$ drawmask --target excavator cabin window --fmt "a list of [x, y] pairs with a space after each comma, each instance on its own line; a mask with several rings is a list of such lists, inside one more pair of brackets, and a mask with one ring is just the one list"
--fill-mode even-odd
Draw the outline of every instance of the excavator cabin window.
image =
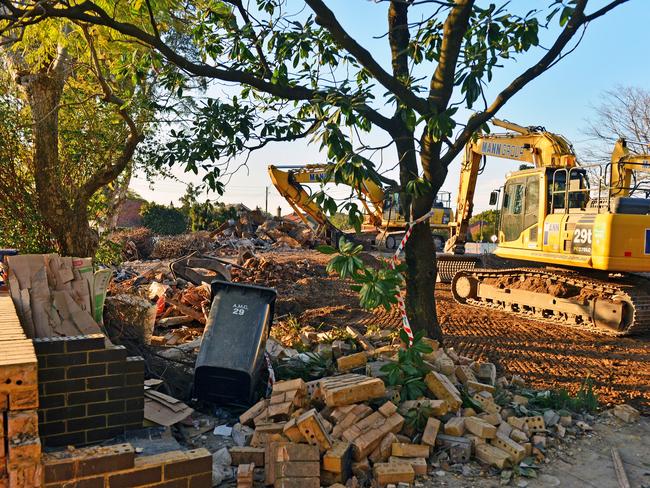
[[508, 181], [505, 188], [504, 194], [501, 223], [501, 230], [504, 234], [506, 242], [513, 241], [519, 238], [522, 232], [529, 227], [537, 223], [538, 218], [539, 200], [539, 175], [532, 175], [532, 176], [516, 178]]
[[[572, 168], [571, 170], [565, 169], [549, 170], [548, 186], [547, 213], [563, 213], [573, 209], [585, 210], [589, 199], [590, 185], [586, 173], [583, 169]], [[567, 190], [567, 177], [569, 180], [569, 185]]]

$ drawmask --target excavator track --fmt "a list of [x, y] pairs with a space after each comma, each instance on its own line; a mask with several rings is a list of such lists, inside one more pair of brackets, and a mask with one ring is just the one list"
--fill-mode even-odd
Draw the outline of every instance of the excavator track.
[[591, 277], [579, 272], [540, 268], [514, 268], [510, 269], [480, 269], [462, 270], [456, 273], [452, 281], [451, 290], [456, 302], [479, 307], [499, 310], [532, 319], [551, 320], [579, 329], [612, 336], [643, 335], [650, 333], [650, 280], [638, 275], [628, 274], [606, 280]]

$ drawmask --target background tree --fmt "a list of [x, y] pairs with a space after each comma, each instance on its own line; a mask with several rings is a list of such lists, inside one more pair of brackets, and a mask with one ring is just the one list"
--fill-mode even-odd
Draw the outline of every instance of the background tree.
[[472, 231], [472, 239], [477, 242], [491, 242], [491, 238], [493, 235], [497, 235], [497, 231], [499, 212], [498, 210], [487, 210], [473, 216], [470, 220], [470, 225], [479, 223], [483, 224], [478, 228]]
[[[492, 4], [482, 8], [473, 0], [457, 0], [453, 2], [389, 0], [375, 5], [387, 9], [387, 34], [391, 63], [387, 69], [345, 28], [324, 0], [306, 0], [293, 11], [284, 0], [258, 0], [251, 8], [239, 0], [197, 0], [190, 5], [170, 2], [168, 8], [179, 22], [193, 26], [181, 47], [170, 42], [176, 37], [149, 11], [129, 12], [119, 9], [106, 9], [91, 0], [74, 3], [0, 0], [5, 9], [0, 15], [12, 26], [58, 17], [108, 27], [147, 46], [187, 74], [241, 86], [241, 93], [206, 102], [188, 127], [171, 133], [171, 138], [157, 154], [161, 166], [182, 162], [187, 170], [207, 169], [206, 183], [219, 190], [219, 178], [230, 171], [229, 162], [274, 141], [287, 141], [308, 137], [319, 143], [336, 165], [330, 180], [340, 182], [344, 174], [360, 184], [364, 176], [378, 177], [369, 156], [378, 149], [363, 142], [371, 131], [384, 131], [387, 141], [383, 147], [394, 146], [403, 200], [410, 219], [426, 215], [446, 177], [449, 166], [473, 135], [527, 84], [553, 66], [575, 46], [570, 44], [591, 22], [627, 0], [612, 0], [596, 10], [587, 13], [588, 0], [549, 0], [547, 9], [520, 14]], [[427, 223], [416, 226], [406, 249], [406, 305], [413, 327], [427, 332], [432, 337], [441, 338], [433, 295], [436, 273], [434, 245]], [[390, 270], [364, 270], [354, 248], [345, 245], [344, 269], [360, 281], [361, 300], [367, 305], [390, 304], [401, 280]], [[485, 89], [495, 69], [514, 56], [539, 45], [538, 30], [559, 19], [560, 30], [531, 65], [509, 83], [488, 103]], [[339, 204], [323, 196], [320, 200], [329, 213], [335, 213]], [[341, 207], [358, 219], [360, 214], [354, 202], [346, 202]], [[460, 106], [476, 111], [466, 119], [458, 114]], [[457, 211], [471, 213], [471, 205]]]
[[599, 99], [599, 103], [593, 107], [594, 114], [587, 123], [585, 134], [592, 138], [585, 148], [585, 163], [594, 162], [609, 162], [614, 143], [620, 138], [625, 139], [633, 152], [650, 152], [650, 90], [640, 87], [618, 86], [613, 89], [604, 92]]
[[174, 235], [181, 234], [187, 231], [188, 225], [188, 218], [181, 209], [173, 207], [173, 205], [166, 206], [155, 203], [149, 202], [143, 205], [141, 209], [141, 213], [143, 220], [143, 225], [158, 235]]

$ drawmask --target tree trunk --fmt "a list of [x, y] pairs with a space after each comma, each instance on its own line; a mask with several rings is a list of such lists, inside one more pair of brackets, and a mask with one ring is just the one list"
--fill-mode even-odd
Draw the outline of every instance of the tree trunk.
[[52, 63], [48, 69], [44, 68], [35, 73], [20, 75], [19, 82], [26, 95], [32, 113], [34, 151], [32, 171], [34, 175], [38, 207], [45, 223], [57, 242], [60, 251], [63, 255], [83, 257], [93, 256], [99, 244], [98, 234], [89, 226], [87, 208], [85, 204], [70, 205], [66, 198], [62, 182], [58, 176], [60, 172], [58, 118], [60, 105], [66, 74], [64, 54], [60, 53], [56, 62]]

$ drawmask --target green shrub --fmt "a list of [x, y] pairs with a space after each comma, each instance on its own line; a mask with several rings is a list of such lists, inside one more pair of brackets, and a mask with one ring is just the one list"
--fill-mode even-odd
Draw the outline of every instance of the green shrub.
[[186, 216], [180, 209], [170, 206], [166, 206], [153, 203], [147, 203], [142, 206], [141, 212], [144, 226], [148, 228], [153, 232], [159, 235], [174, 235], [181, 234], [187, 231], [188, 227], [188, 221]]

